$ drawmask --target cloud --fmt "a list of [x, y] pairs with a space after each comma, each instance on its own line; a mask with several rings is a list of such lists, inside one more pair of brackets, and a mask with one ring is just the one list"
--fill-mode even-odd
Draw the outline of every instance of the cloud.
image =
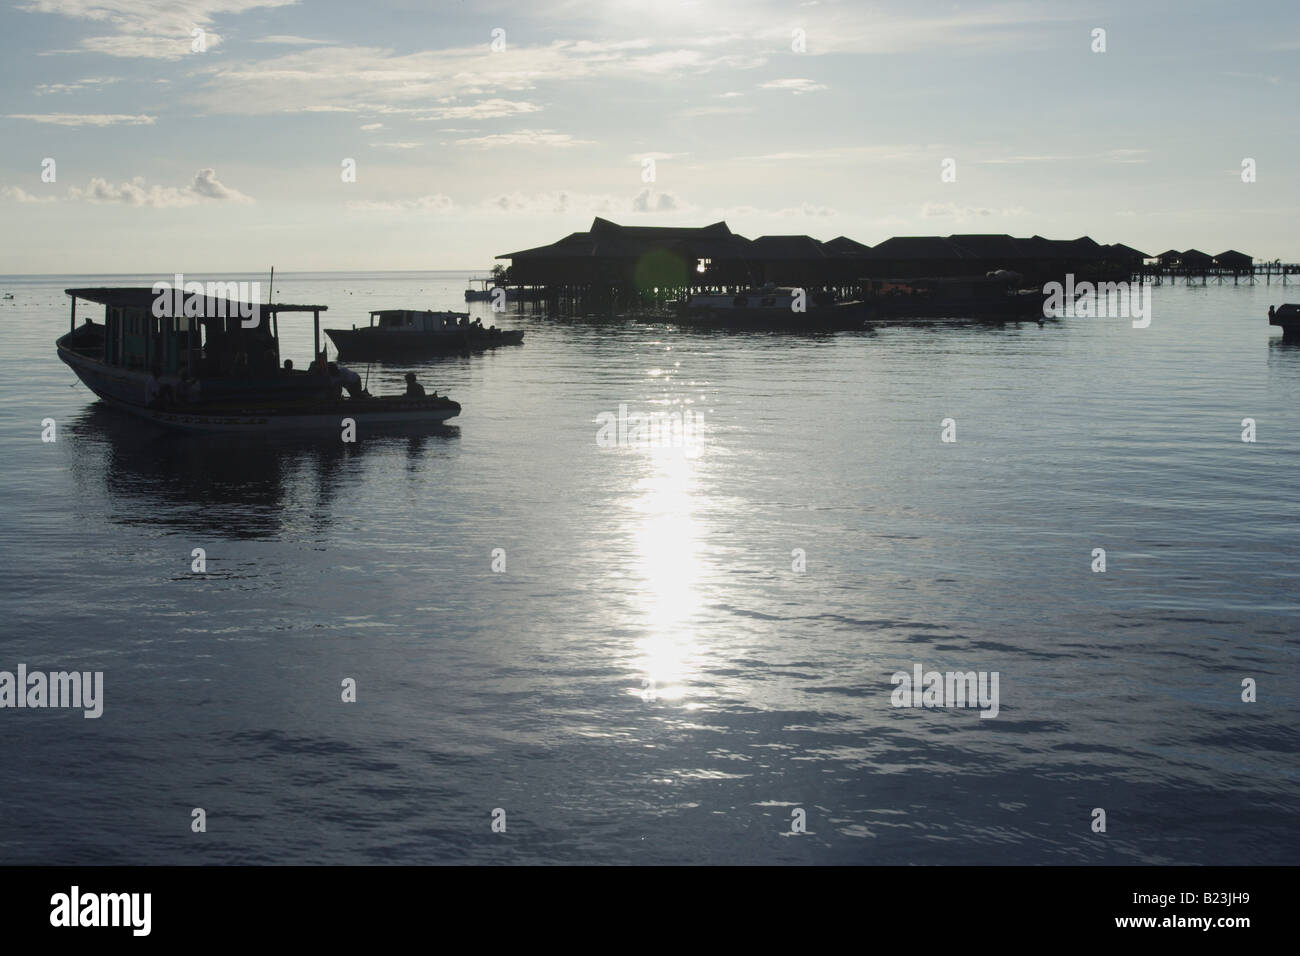
[[101, 78], [88, 78], [68, 83], [54, 83], [40, 84], [35, 87], [36, 95], [59, 94], [77, 92], [86, 89], [101, 89], [105, 86], [121, 81], [120, 77], [105, 77]]
[[1148, 162], [1146, 155], [1150, 150], [1145, 149], [1126, 148], [1109, 150], [1105, 155], [1105, 160], [1112, 163], [1127, 164], [1140, 164]]
[[555, 148], [563, 148], [591, 144], [589, 140], [576, 139], [569, 134], [559, 133], [552, 130], [533, 130], [527, 129], [509, 133], [493, 134], [455, 140], [456, 145], [483, 147], [520, 146], [543, 146]]
[[348, 208], [360, 211], [438, 214], [450, 213], [455, 207], [453, 200], [444, 194], [439, 193], [403, 200], [357, 200], [347, 202]]
[[618, 216], [653, 213], [679, 215], [694, 211], [691, 206], [675, 194], [655, 191], [647, 187], [633, 196], [605, 194], [590, 194], [561, 190], [529, 194], [518, 192], [501, 194], [481, 204], [476, 213], [534, 216], [549, 218], [557, 215]]
[[101, 127], [113, 125], [153, 125], [158, 117], [147, 115], [113, 114], [84, 114], [50, 113], [48, 114], [7, 114], [8, 118], [26, 120], [46, 124], [69, 126], [86, 126]]
[[409, 141], [400, 141], [396, 142], [377, 142], [368, 144], [372, 148], [385, 149], [406, 150], [419, 148], [425, 145], [421, 142]]
[[374, 122], [376, 123], [365, 124], [360, 127], [361, 131], [371, 131], [379, 129], [385, 125], [381, 122]]
[[1023, 155], [989, 159], [977, 160], [975, 164], [994, 165], [1020, 165], [1039, 162], [1054, 162], [1072, 159], [1072, 157], [1057, 155]]
[[913, 144], [877, 144], [868, 146], [847, 146], [794, 150], [756, 155], [736, 157], [732, 162], [777, 163], [812, 161], [828, 163], [843, 162], [851, 163], [892, 161], [927, 162], [935, 155], [943, 155], [943, 148]]
[[541, 111], [541, 107], [531, 103], [522, 101], [511, 101], [503, 99], [489, 99], [471, 105], [459, 106], [450, 106], [438, 109], [428, 115], [418, 117], [418, 121], [431, 121], [499, 118]]
[[698, 117], [720, 115], [731, 115], [752, 113], [756, 110], [751, 107], [702, 106], [694, 107], [684, 110], [681, 115], [692, 117]]
[[679, 203], [677, 197], [671, 193], [653, 191], [648, 187], [639, 192], [632, 202], [632, 211], [641, 213], [654, 212], [673, 212], [679, 210]]
[[[763, 58], [744, 53], [720, 55], [687, 48], [689, 39], [662, 49], [649, 49], [649, 41], [621, 41], [557, 40], [545, 45], [527, 46], [511, 43], [502, 52], [490, 52], [487, 35], [481, 44], [400, 54], [382, 47], [332, 46], [298, 49], [263, 60], [195, 60], [203, 84], [194, 101], [209, 112], [244, 113], [302, 112], [313, 106], [335, 106], [377, 112], [408, 112], [431, 116], [478, 118], [536, 111], [541, 108], [506, 95], [534, 89], [541, 83], [599, 81], [619, 77], [634, 81], [677, 75], [692, 77], [715, 71], [752, 68], [762, 64]], [[458, 97], [487, 97], [471, 107], [456, 103]]]
[[788, 78], [769, 81], [759, 84], [759, 88], [770, 89], [789, 90], [795, 95], [800, 95], [829, 88], [806, 78]]
[[789, 207], [778, 209], [765, 209], [747, 205], [725, 208], [720, 207], [712, 210], [711, 216], [718, 219], [741, 218], [825, 218], [839, 215], [833, 208], [804, 203], [796, 207]]
[[270, 35], [253, 41], [260, 44], [295, 45], [302, 46], [308, 46], [331, 45], [329, 41], [325, 41], [291, 35]]
[[18, 9], [32, 13], [53, 14], [103, 25], [112, 33], [82, 39], [77, 50], [53, 52], [94, 52], [113, 56], [176, 60], [191, 55], [192, 30], [203, 29], [206, 49], [211, 50], [221, 43], [221, 37], [213, 28], [214, 17], [227, 14], [236, 15], [253, 9], [293, 5], [299, 0], [187, 0], [183, 4], [171, 0], [29, 0], [18, 5]]
[[70, 187], [67, 198], [95, 203], [121, 203], [125, 205], [158, 208], [177, 208], [195, 205], [207, 201], [220, 201], [240, 203], [252, 203], [251, 197], [221, 183], [210, 167], [198, 171], [190, 183], [183, 187], [146, 185], [143, 177], [136, 177], [129, 181], [115, 185], [100, 177], [92, 178], [88, 188]]
[[43, 203], [56, 201], [56, 197], [52, 196], [38, 196], [27, 192], [20, 187], [7, 187], [0, 187], [0, 198], [12, 200], [19, 203]]
[[925, 203], [921, 209], [921, 216], [925, 218], [937, 218], [952, 219], [956, 221], [963, 221], [973, 218], [979, 218], [992, 216], [1007, 217], [1014, 217], [1023, 215], [1026, 211], [1020, 207], [997, 209], [983, 207], [961, 206], [952, 202], [946, 203]]

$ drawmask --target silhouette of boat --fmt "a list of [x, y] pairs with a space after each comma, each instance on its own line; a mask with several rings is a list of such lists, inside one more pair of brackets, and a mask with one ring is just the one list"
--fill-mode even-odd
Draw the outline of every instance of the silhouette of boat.
[[[183, 314], [159, 305], [173, 296], [150, 288], [86, 288], [65, 290], [72, 297], [71, 330], [56, 341], [57, 355], [108, 406], [165, 427], [187, 430], [267, 433], [276, 431], [327, 432], [339, 437], [344, 418], [353, 420], [357, 427], [436, 424], [458, 415], [462, 406], [446, 397], [405, 395], [341, 397], [340, 387], [317, 362], [310, 371], [281, 368], [277, 319], [281, 313], [313, 313], [316, 352], [319, 356], [319, 314], [326, 306], [248, 303], [197, 293], [183, 296]], [[76, 324], [78, 299], [105, 305], [104, 323]]]
[[867, 321], [912, 320], [963, 320], [981, 322], [1042, 320], [1043, 296], [1035, 290], [1018, 291], [1019, 274], [999, 270], [986, 275], [905, 279], [880, 279], [864, 280], [861, 307]]
[[865, 317], [858, 302], [838, 303], [825, 294], [808, 292], [800, 288], [769, 285], [731, 293], [702, 293], [691, 295], [679, 309], [675, 320], [677, 324], [702, 327], [785, 330], [862, 328]]
[[330, 329], [324, 330], [344, 357], [373, 357], [474, 351], [522, 343], [524, 332], [517, 330], [502, 330], [495, 326], [484, 328], [479, 321], [471, 322], [467, 313], [404, 310], [377, 310], [370, 313], [370, 326], [358, 329], [354, 326], [352, 330]]
[[[538, 289], [506, 286], [499, 277], [488, 278], [468, 279], [471, 286], [464, 291], [464, 301], [469, 302], [484, 301], [489, 302], [498, 299], [498, 288], [505, 294], [499, 297], [508, 302], [530, 302], [541, 301], [544, 297], [544, 290]], [[478, 284], [479, 288], [473, 288], [473, 284]]]
[[1283, 329], [1283, 338], [1287, 340], [1300, 340], [1300, 304], [1283, 304], [1275, 308], [1271, 306], [1269, 310], [1269, 324]]

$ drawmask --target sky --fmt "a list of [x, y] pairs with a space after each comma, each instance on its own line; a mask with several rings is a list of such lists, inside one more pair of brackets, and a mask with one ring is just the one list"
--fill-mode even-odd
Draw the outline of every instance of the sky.
[[1154, 255], [1167, 249], [1240, 250], [1258, 258], [1300, 262], [1300, 4], [1168, 2], [732, 2], [332, 0], [0, 0], [0, 274], [57, 273], [488, 269], [499, 254], [556, 241], [601, 216], [624, 224], [701, 226], [723, 219], [741, 235], [808, 234], [824, 241], [843, 234], [872, 246], [893, 235], [1000, 233], [1123, 242]]

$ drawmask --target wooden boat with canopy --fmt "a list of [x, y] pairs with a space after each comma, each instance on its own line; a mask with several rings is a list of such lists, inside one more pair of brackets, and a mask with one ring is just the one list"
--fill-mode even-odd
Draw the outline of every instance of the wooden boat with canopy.
[[[404, 395], [342, 397], [339, 383], [319, 361], [302, 370], [284, 368], [280, 361], [279, 316], [287, 312], [313, 314], [315, 354], [320, 356], [320, 314], [326, 306], [244, 302], [195, 293], [183, 295], [183, 314], [159, 306], [161, 294], [150, 288], [68, 288], [71, 301], [70, 331], [56, 341], [57, 354], [106, 405], [163, 426], [187, 430], [259, 433], [285, 430], [339, 434], [343, 419], [352, 419], [357, 427], [436, 424], [458, 415], [461, 405], [444, 396]], [[78, 301], [105, 306], [102, 324], [88, 319], [78, 326]]]

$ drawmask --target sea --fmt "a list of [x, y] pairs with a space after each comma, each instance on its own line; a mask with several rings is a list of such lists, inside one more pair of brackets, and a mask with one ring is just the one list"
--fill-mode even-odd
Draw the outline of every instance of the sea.
[[[1267, 325], [1267, 306], [1300, 298], [1300, 289], [1231, 283], [1153, 288], [1150, 326], [1098, 316], [994, 326], [949, 323], [803, 335], [687, 330], [643, 318], [552, 317], [530, 306], [463, 303], [468, 272], [277, 274], [274, 300], [325, 305], [324, 327], [363, 326], [374, 308], [460, 309], [525, 335], [523, 345], [439, 359], [352, 365], [376, 394], [400, 391], [406, 371], [463, 406], [447, 428], [424, 433], [226, 438], [163, 432], [104, 408], [56, 357], [54, 342], [70, 325], [68, 287], [147, 285], [170, 276], [0, 276], [0, 502], [0, 671], [102, 673], [99, 717], [82, 708], [0, 707], [0, 864], [1299, 864], [1300, 351]], [[284, 356], [311, 361], [311, 315], [283, 315]], [[947, 673], [973, 676], [992, 699], [961, 695]]]

